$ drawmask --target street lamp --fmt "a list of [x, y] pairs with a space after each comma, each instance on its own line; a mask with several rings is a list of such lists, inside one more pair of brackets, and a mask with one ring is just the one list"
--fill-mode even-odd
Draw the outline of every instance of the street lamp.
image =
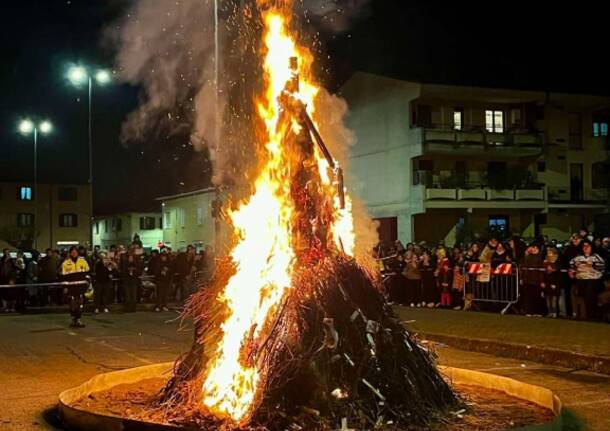
[[31, 134], [33, 135], [34, 152], [34, 180], [33, 189], [35, 210], [34, 211], [34, 224], [33, 247], [35, 250], [37, 247], [37, 236], [38, 214], [38, 204], [37, 181], [37, 148], [38, 134], [40, 133], [46, 135], [52, 132], [53, 127], [51, 122], [47, 120], [44, 120], [37, 123], [27, 118], [20, 121], [18, 125], [18, 130], [22, 135], [27, 136]]
[[93, 234], [92, 230], [93, 212], [93, 156], [92, 133], [92, 92], [93, 82], [101, 86], [111, 83], [111, 76], [110, 72], [104, 69], [99, 69], [92, 71], [81, 65], [74, 65], [69, 68], [67, 75], [68, 80], [76, 87], [80, 87], [87, 82], [88, 88], [88, 138], [89, 160], [89, 172], [90, 200], [90, 247], [93, 247]]

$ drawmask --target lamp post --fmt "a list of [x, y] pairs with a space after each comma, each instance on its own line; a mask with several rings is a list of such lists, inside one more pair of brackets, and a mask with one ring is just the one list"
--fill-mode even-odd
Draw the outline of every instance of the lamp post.
[[34, 205], [34, 224], [33, 247], [35, 250], [37, 247], [37, 237], [38, 215], [38, 203], [37, 180], [37, 148], [38, 134], [40, 133], [44, 135], [51, 133], [53, 128], [52, 124], [49, 120], [44, 120], [38, 123], [38, 124], [29, 119], [24, 119], [18, 124], [18, 129], [21, 134], [26, 136], [31, 134], [33, 135], [34, 153], [34, 181], [33, 185]]
[[67, 76], [69, 81], [76, 87], [80, 87], [87, 82], [88, 89], [88, 142], [89, 164], [89, 177], [88, 181], [90, 188], [90, 200], [89, 204], [90, 212], [90, 224], [89, 229], [90, 247], [93, 248], [93, 159], [92, 126], [92, 90], [94, 81], [101, 86], [108, 84], [111, 80], [111, 73], [104, 69], [98, 69], [91, 73], [85, 66], [73, 66], [69, 68]]

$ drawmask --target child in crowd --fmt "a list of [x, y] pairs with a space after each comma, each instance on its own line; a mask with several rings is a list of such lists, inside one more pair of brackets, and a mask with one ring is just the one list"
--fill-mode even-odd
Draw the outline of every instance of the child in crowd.
[[441, 292], [440, 297], [440, 306], [448, 308], [451, 307], [451, 282], [452, 272], [450, 259], [446, 256], [446, 252], [444, 248], [438, 248], [436, 253], [437, 261], [437, 268], [435, 272], [437, 283], [437, 290]]

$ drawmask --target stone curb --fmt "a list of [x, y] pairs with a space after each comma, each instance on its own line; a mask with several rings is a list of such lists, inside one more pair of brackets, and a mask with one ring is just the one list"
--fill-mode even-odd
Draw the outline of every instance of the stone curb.
[[419, 332], [419, 337], [432, 342], [442, 343], [457, 349], [489, 354], [497, 356], [530, 361], [573, 369], [591, 371], [603, 374], [610, 375], [610, 357], [585, 354], [552, 348], [496, 341], [494, 340], [470, 338], [450, 335]]

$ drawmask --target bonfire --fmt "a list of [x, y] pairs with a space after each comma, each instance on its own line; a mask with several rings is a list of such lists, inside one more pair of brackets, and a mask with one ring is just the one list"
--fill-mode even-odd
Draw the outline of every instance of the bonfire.
[[195, 337], [191, 351], [176, 361], [174, 375], [160, 395], [158, 409], [168, 421], [210, 429], [324, 430], [328, 429], [403, 429], [424, 426], [457, 402], [454, 394], [435, 369], [430, 352], [407, 332], [384, 299], [377, 273], [355, 255], [358, 238], [354, 232], [351, 197], [344, 184], [343, 171], [326, 146], [316, 123], [316, 101], [320, 88], [312, 76], [313, 55], [298, 43], [291, 27], [291, 6], [281, 1], [262, 10], [264, 29], [262, 40], [264, 90], [256, 99], [256, 138], [261, 150], [258, 155], [261, 167], [249, 197], [233, 208], [223, 210], [234, 235], [226, 257], [217, 259], [214, 279], [189, 299], [184, 313], [195, 321]]

